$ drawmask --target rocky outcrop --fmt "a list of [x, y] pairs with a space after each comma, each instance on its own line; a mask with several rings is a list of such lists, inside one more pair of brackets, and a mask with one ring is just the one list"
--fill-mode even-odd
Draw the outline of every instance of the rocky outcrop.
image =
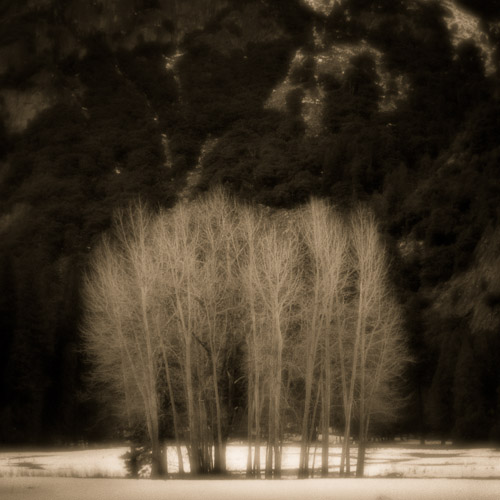
[[481, 240], [476, 250], [474, 263], [465, 272], [456, 274], [446, 283], [435, 290], [435, 295], [433, 299], [433, 309], [442, 317], [458, 316], [468, 320], [471, 331], [476, 334], [482, 331], [497, 331], [500, 327], [500, 311], [498, 307], [500, 300], [500, 230], [489, 230]]
[[12, 133], [19, 133], [26, 129], [30, 122], [34, 119], [43, 111], [51, 107], [55, 100], [55, 96], [51, 93], [42, 88], [33, 88], [35, 89], [22, 90], [8, 89], [0, 90], [1, 110], [7, 130]]

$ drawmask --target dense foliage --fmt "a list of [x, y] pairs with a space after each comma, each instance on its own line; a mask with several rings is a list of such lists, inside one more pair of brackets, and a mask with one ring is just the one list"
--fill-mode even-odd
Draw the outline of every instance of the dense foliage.
[[[335, 5], [328, 17], [318, 14], [298, 0], [244, 1], [184, 1], [176, 13], [165, 1], [119, 2], [101, 0], [83, 8], [80, 2], [44, 2], [1, 2], [1, 57], [0, 210], [0, 439], [13, 442], [59, 439], [65, 442], [112, 435], [111, 419], [95, 396], [87, 392], [87, 368], [79, 334], [82, 273], [96, 238], [109, 227], [112, 211], [139, 195], [153, 205], [171, 206], [177, 197], [221, 183], [241, 198], [276, 207], [293, 207], [314, 195], [324, 196], [343, 209], [361, 200], [371, 205], [380, 220], [393, 255], [392, 274], [404, 312], [415, 362], [408, 373], [410, 402], [398, 430], [474, 441], [500, 438], [500, 277], [498, 270], [500, 185], [498, 173], [500, 124], [498, 2], [456, 2], [477, 16], [480, 36], [454, 44], [447, 2], [350, 0]], [[283, 106], [268, 105], [274, 89], [280, 95]], [[480, 45], [481, 39], [497, 50], [489, 57]], [[329, 66], [317, 61], [330, 51], [333, 55]], [[323, 104], [311, 109], [313, 99]], [[345, 46], [358, 49], [340, 53]]]

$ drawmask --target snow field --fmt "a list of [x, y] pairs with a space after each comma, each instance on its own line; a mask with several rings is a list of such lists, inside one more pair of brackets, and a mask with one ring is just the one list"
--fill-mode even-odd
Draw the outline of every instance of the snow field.
[[488, 481], [457, 479], [336, 479], [258, 481], [260, 480], [169, 480], [165, 481], [143, 480], [109, 479], [48, 478], [38, 477], [10, 477], [0, 479], [0, 499], [5, 500], [183, 500], [193, 499], [214, 500], [262, 500], [402, 500], [498, 500], [500, 496], [500, 480]]
[[[500, 450], [491, 448], [457, 448], [449, 446], [418, 446], [411, 443], [394, 446], [368, 447], [365, 470], [365, 476], [370, 477], [439, 478], [493, 478], [500, 479]], [[97, 477], [116, 478], [125, 477], [127, 473], [122, 457], [127, 451], [128, 447], [115, 447], [99, 449], [82, 449], [70, 451], [51, 450], [41, 451], [19, 451], [0, 452], [0, 477], [33, 476], [81, 477]], [[227, 463], [229, 471], [236, 473], [245, 471], [247, 454], [247, 446], [243, 443], [232, 443], [227, 446]], [[283, 448], [283, 469], [285, 477], [294, 477], [298, 466], [300, 447], [296, 444], [290, 444]], [[338, 471], [341, 449], [339, 445], [330, 446], [330, 474], [335, 475]], [[169, 445], [167, 453], [169, 473], [178, 473], [177, 455], [174, 447]], [[310, 464], [319, 468], [321, 461], [321, 450], [318, 446], [315, 458], [311, 457]], [[189, 471], [186, 449], [183, 449], [184, 469]], [[353, 447], [352, 467], [353, 471], [355, 466], [356, 449]], [[261, 448], [261, 464], [265, 463], [265, 449]]]

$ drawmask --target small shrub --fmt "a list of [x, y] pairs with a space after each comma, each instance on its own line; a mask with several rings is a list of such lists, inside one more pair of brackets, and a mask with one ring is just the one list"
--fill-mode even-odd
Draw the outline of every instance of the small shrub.
[[132, 444], [129, 451], [126, 452], [121, 458], [125, 461], [125, 465], [128, 477], [135, 478], [146, 476], [151, 466], [151, 450], [147, 446]]

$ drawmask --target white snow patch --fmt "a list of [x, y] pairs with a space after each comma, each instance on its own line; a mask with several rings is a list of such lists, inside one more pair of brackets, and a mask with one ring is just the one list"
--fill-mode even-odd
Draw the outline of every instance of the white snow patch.
[[65, 451], [28, 451], [0, 452], [0, 476], [40, 476], [81, 477], [125, 477], [126, 473], [125, 465], [121, 456], [128, 451], [128, 447], [118, 447], [114, 448], [92, 449]]
[[395, 476], [409, 478], [500, 478], [500, 450], [486, 449], [440, 447], [431, 449], [418, 448], [377, 448], [368, 450], [365, 468], [366, 476]]
[[379, 109], [381, 112], [395, 110], [398, 104], [406, 98], [409, 87], [409, 83], [403, 74], [395, 77], [385, 70], [383, 63], [383, 53], [368, 44], [365, 40], [361, 40], [359, 44], [339, 44], [333, 45], [318, 55], [316, 59], [317, 63], [317, 74], [322, 73], [328, 73], [332, 74], [338, 78], [342, 78], [349, 65], [352, 58], [361, 54], [366, 53], [373, 57], [376, 66], [376, 70], [379, 77], [379, 84], [381, 92], [381, 99], [379, 103]]
[[173, 55], [169, 56], [165, 56], [165, 67], [166, 69], [171, 71], [175, 71], [177, 65], [179, 61], [179, 60], [185, 53], [180, 51], [178, 48], [177, 50]]
[[201, 179], [202, 172], [206, 155], [207, 155], [214, 149], [217, 144], [219, 139], [212, 137], [208, 137], [205, 141], [201, 147], [200, 152], [197, 163], [193, 169], [188, 172], [186, 179], [186, 183], [183, 189], [179, 195], [179, 199], [184, 199], [185, 200], [189, 199]]
[[484, 56], [485, 70], [487, 76], [493, 74], [495, 70], [494, 55], [495, 49], [488, 39], [488, 37], [482, 30], [480, 24], [480, 19], [464, 9], [457, 6], [453, 0], [442, 0], [443, 6], [447, 8], [449, 15], [444, 18], [451, 36], [453, 46], [456, 47], [462, 42], [466, 40], [472, 40], [481, 50]]
[[46, 500], [135, 500], [139, 499], [156, 500], [184, 500], [201, 498], [205, 500], [254, 500], [258, 499], [289, 500], [302, 500], [306, 499], [323, 500], [425, 500], [435, 499], [446, 500], [498, 500], [500, 496], [500, 481], [458, 480], [437, 479], [433, 480], [365, 479], [280, 480], [274, 481], [244, 480], [169, 480], [165, 481], [147, 480], [40, 478], [1, 478], [0, 483], [0, 499], [5, 500], [25, 500], [29, 499]]
[[[320, 74], [331, 74], [341, 81], [349, 65], [352, 58], [363, 53], [367, 53], [373, 57], [379, 79], [380, 94], [379, 111], [386, 112], [395, 110], [401, 102], [407, 98], [410, 83], [404, 75], [399, 75], [395, 77], [385, 70], [383, 63], [383, 54], [363, 40], [357, 44], [347, 43], [337, 43], [326, 47], [320, 33], [314, 29], [314, 36], [317, 51], [310, 56], [314, 58], [314, 79], [317, 83]], [[302, 117], [306, 126], [308, 135], [317, 135], [321, 130], [323, 106], [325, 97], [325, 93], [319, 84], [310, 85], [304, 88], [299, 84], [292, 84], [291, 76], [303, 63], [308, 56], [302, 49], [298, 49], [293, 58], [286, 77], [271, 93], [264, 105], [265, 108], [282, 111], [286, 110], [286, 96], [292, 90], [302, 88], [304, 95], [302, 102]]]
[[328, 16], [331, 12], [335, 4], [342, 3], [342, 0], [303, 0], [303, 2], [311, 8], [317, 13], [324, 14], [322, 15]]
[[178, 68], [179, 61], [183, 57], [185, 53], [177, 49], [173, 55], [165, 57], [165, 69], [168, 71], [172, 71], [174, 79], [176, 84], [180, 102], [182, 104], [183, 96], [181, 80]]
[[[324, 91], [317, 85], [303, 89], [304, 93], [302, 100], [302, 117], [306, 126], [309, 135], [314, 135], [320, 133], [322, 114], [322, 107], [324, 99]], [[273, 90], [264, 105], [265, 109], [273, 109], [282, 111], [286, 110], [286, 98], [288, 93], [296, 89], [303, 88], [300, 84], [296, 85], [291, 82], [291, 76], [294, 71], [299, 68], [307, 57], [303, 50], [299, 49], [295, 54], [290, 65], [288, 73], [284, 80]], [[317, 68], [318, 59], [322, 56], [315, 56], [316, 66]], [[317, 70], [314, 76], [317, 80]]]
[[[457, 448], [450, 446], [419, 446], [414, 442], [392, 446], [372, 446], [367, 449], [365, 472], [366, 477], [445, 478], [491, 478], [500, 479], [500, 449], [486, 448]], [[0, 477], [31, 476], [93, 477], [126, 477], [126, 470], [122, 457], [128, 450], [125, 446], [116, 448], [76, 450], [70, 451], [44, 451], [0, 452]], [[246, 443], [234, 442], [227, 445], [227, 465], [229, 471], [242, 473], [246, 470], [247, 448]], [[285, 477], [294, 477], [298, 468], [300, 448], [295, 442], [283, 446], [282, 468]], [[329, 456], [330, 474], [338, 474], [340, 461], [341, 447], [338, 443], [330, 447]], [[168, 469], [170, 473], [178, 472], [177, 454], [174, 446], [169, 446], [167, 450]], [[321, 461], [321, 448], [319, 443], [315, 456], [311, 452], [310, 465], [319, 468]], [[189, 471], [186, 448], [183, 448], [184, 470]], [[351, 469], [355, 470], [356, 458], [356, 447], [352, 451]], [[261, 450], [261, 464], [265, 463], [265, 446]]]

